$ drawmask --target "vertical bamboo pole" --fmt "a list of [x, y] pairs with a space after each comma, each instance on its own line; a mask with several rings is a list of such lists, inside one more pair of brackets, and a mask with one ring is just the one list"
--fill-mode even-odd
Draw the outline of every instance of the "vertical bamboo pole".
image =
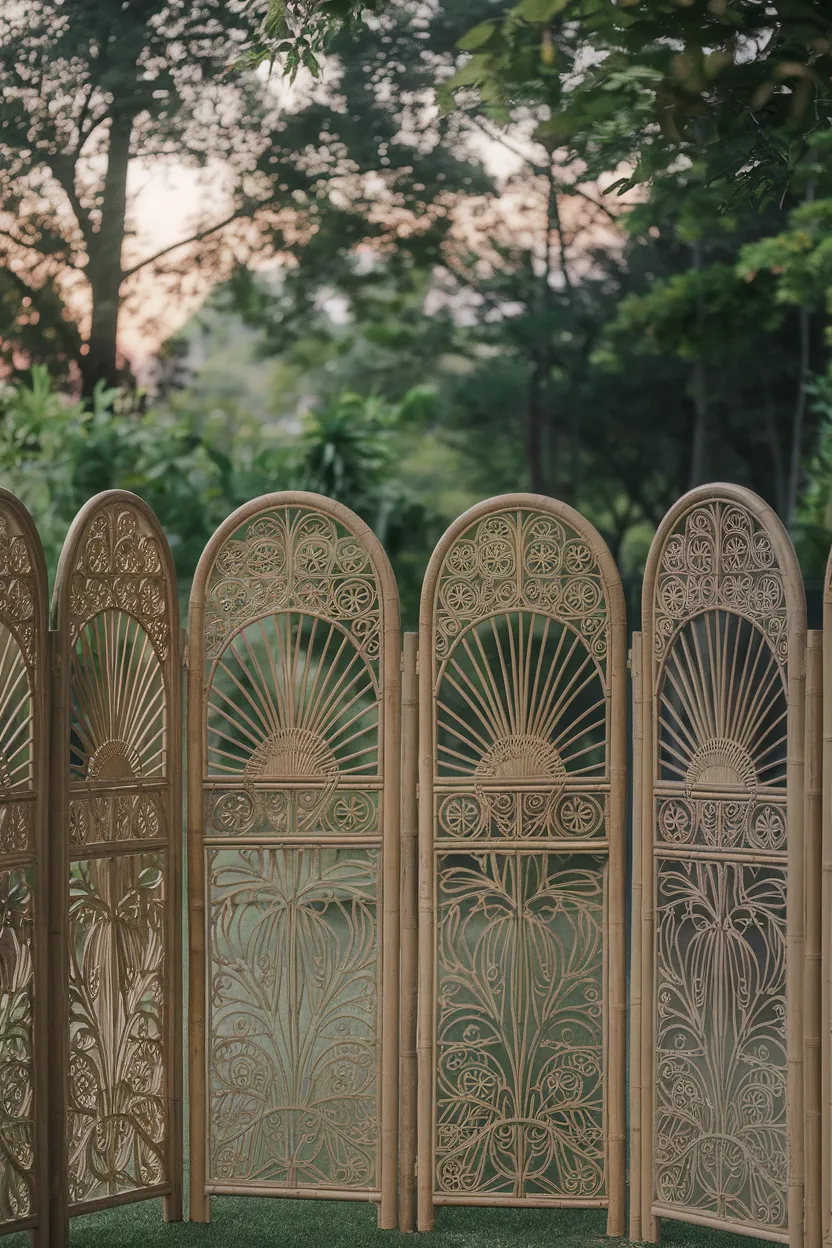
[[47, 607], [47, 578], [41, 542], [28, 513], [22, 531], [29, 527], [28, 543], [32, 564], [36, 572], [35, 611], [37, 646], [32, 698], [35, 796], [34, 848], [37, 856], [35, 871], [34, 958], [33, 965], [34, 989], [34, 1091], [35, 1101], [34, 1146], [36, 1151], [34, 1160], [38, 1225], [30, 1233], [32, 1248], [45, 1248], [49, 1241], [49, 1100], [51, 1028], [53, 1024], [50, 1007], [49, 898], [48, 802], [49, 788], [51, 679], [52, 663], [46, 617]]
[[787, 1037], [788, 1071], [786, 1092], [788, 1153], [788, 1224], [790, 1248], [803, 1248], [804, 1232], [804, 1083], [803, 1038], [805, 910], [804, 887], [805, 855], [803, 822], [804, 788], [805, 692], [806, 642], [805, 616], [798, 618], [795, 604], [798, 594], [792, 593], [788, 623], [789, 631], [787, 759], [787, 804], [788, 860], [786, 960], [787, 990]]
[[642, 669], [642, 634], [634, 633], [632, 638], [631, 669], [633, 700], [632, 731], [632, 771], [633, 781], [632, 804], [632, 888], [630, 978], [630, 1162], [629, 1239], [635, 1243], [641, 1241], [642, 1137], [641, 1113], [642, 1109], [641, 1044], [642, 1018], [642, 841], [641, 835], [643, 704]]
[[609, 985], [607, 1073], [608, 1236], [625, 1235], [626, 1219], [626, 897], [627, 680], [626, 659], [626, 618], [623, 594], [610, 595], [610, 637], [609, 694], [611, 705], [609, 724], [610, 795], [608, 883], [608, 951]]
[[653, 1116], [654, 1061], [654, 1006], [653, 973], [655, 882], [653, 843], [654, 835], [654, 798], [653, 794], [655, 727], [655, 710], [653, 704], [653, 665], [651, 652], [652, 626], [646, 626], [643, 634], [647, 639], [647, 653], [642, 645], [642, 696], [641, 791], [640, 803], [642, 848], [641, 853], [642, 906], [641, 952], [642, 963], [641, 1006], [641, 1119], [642, 1145], [641, 1182], [641, 1234], [644, 1242], [657, 1243], [660, 1236], [659, 1220], [652, 1214], [654, 1129]]
[[822, 982], [821, 989], [821, 1191], [822, 1238], [825, 1248], [832, 1246], [832, 1184], [830, 1148], [830, 1116], [832, 1112], [832, 1079], [829, 1072], [832, 1059], [832, 1023], [830, 981], [832, 970], [832, 694], [829, 687], [832, 676], [832, 598], [829, 591], [829, 573], [828, 569], [823, 610], [823, 633], [822, 712], [823, 734], [821, 819], [822, 827], [822, 876], [821, 947]]
[[168, 720], [166, 734], [166, 758], [171, 806], [167, 872], [168, 876], [167, 921], [168, 937], [165, 973], [168, 1015], [166, 1021], [168, 1060], [167, 1085], [167, 1177], [172, 1189], [163, 1199], [163, 1218], [165, 1222], [181, 1221], [183, 1216], [183, 1126], [182, 945], [182, 712], [183, 656], [182, 633], [178, 626], [178, 595], [175, 579], [171, 587], [172, 626], [171, 639], [170, 686], [168, 690]]
[[68, 1037], [68, 841], [66, 823], [68, 811], [68, 651], [62, 632], [50, 632], [51, 654], [51, 716], [49, 840], [49, 993], [50, 1008], [48, 1102], [49, 1106], [49, 1167], [50, 1179], [49, 1248], [65, 1248], [69, 1241], [68, 1188], [66, 1136], [67, 1118], [66, 1109], [69, 1048]]
[[417, 1120], [417, 1224], [420, 1231], [433, 1230], [435, 1219], [433, 1196], [433, 1117], [434, 937], [433, 766], [432, 729], [433, 723], [432, 654], [432, 638], [430, 608], [420, 626], [419, 655], [419, 761], [418, 826], [419, 865], [418, 931], [418, 1008], [417, 1041], [418, 1095]]
[[382, 988], [382, 1055], [380, 1179], [382, 1184], [377, 1225], [382, 1229], [395, 1229], [398, 1219], [399, 1031], [400, 961], [400, 849], [401, 751], [400, 738], [401, 716], [401, 644], [398, 606], [394, 611], [392, 599], [385, 600], [385, 629], [383, 655], [383, 723], [380, 728], [383, 734], [384, 786], [383, 837], [383, 920], [381, 928]]
[[822, 698], [822, 632], [810, 631], [807, 635], [804, 835], [805, 839], [805, 911], [806, 915], [803, 1044], [805, 1091], [805, 1186], [804, 1209], [806, 1248], [820, 1248], [822, 1228], [821, 1201], [821, 1078], [820, 1055], [821, 957], [821, 834]]
[[402, 807], [401, 959], [400, 1090], [399, 1229], [408, 1233], [415, 1229], [415, 1176], [416, 1154], [417, 1069], [416, 1037], [418, 988], [418, 935], [417, 918], [418, 896], [418, 676], [417, 671], [418, 633], [407, 632], [403, 639], [402, 720]]
[[205, 748], [205, 719], [203, 701], [203, 646], [204, 588], [200, 587], [200, 592], [192, 596], [189, 613], [189, 640], [186, 660], [187, 674], [187, 821], [189, 940], [189, 1024], [188, 1028], [189, 1070], [190, 1221], [203, 1223], [210, 1222], [210, 1198], [205, 1191], [206, 1177], [206, 959], [205, 866], [203, 844], [203, 771]]

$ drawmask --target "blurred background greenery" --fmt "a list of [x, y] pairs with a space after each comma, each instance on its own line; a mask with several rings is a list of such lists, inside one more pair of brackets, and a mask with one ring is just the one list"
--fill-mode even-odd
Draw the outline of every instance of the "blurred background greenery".
[[581, 509], [604, 533], [627, 581], [636, 587], [651, 536], [664, 511], [686, 488], [706, 480], [734, 480], [762, 493], [793, 532], [808, 580], [821, 578], [832, 533], [832, 375], [828, 324], [832, 301], [832, 12], [824, 0], [626, 0], [489, 0], [337, 0], [336, 4], [147, 0], [120, 7], [108, 0], [8, 2], [0, 21], [0, 479], [31, 507], [43, 535], [51, 568], [74, 511], [100, 488], [133, 488], [154, 507], [170, 538], [184, 591], [205, 541], [228, 511], [260, 491], [314, 488], [348, 503], [372, 525], [390, 552], [402, 589], [405, 623], [415, 624], [422, 569], [442, 529], [464, 506], [492, 493], [526, 488], [556, 495]]

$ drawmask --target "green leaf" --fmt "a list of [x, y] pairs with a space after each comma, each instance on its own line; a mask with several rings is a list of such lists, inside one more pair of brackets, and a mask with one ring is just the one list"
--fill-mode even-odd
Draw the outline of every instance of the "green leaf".
[[528, 22], [539, 23], [547, 22], [565, 9], [569, 0], [522, 0], [521, 4], [516, 7], [513, 12]]
[[458, 47], [463, 50], [470, 51], [484, 45], [490, 38], [496, 28], [496, 21], [487, 21], [477, 25], [467, 32], [458, 42]]

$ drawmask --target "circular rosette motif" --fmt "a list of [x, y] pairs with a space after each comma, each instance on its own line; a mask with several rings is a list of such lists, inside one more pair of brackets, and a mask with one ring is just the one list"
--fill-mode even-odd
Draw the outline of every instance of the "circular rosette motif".
[[783, 850], [786, 846], [786, 824], [785, 809], [771, 803], [762, 803], [755, 807], [750, 819], [748, 833], [748, 842], [751, 847], [766, 851]]
[[598, 798], [590, 794], [569, 794], [561, 798], [557, 811], [557, 820], [558, 830], [564, 835], [578, 839], [583, 839], [595, 836], [604, 831], [604, 807]]
[[453, 794], [442, 798], [439, 806], [438, 821], [440, 834], [457, 839], [473, 838], [481, 834], [485, 819], [482, 801], [479, 796], [468, 794]]

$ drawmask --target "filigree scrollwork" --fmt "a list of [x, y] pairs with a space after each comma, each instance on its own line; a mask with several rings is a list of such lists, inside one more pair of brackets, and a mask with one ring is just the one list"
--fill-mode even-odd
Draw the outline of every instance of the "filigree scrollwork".
[[27, 538], [20, 530], [14, 517], [0, 506], [0, 618], [3, 622], [2, 634], [11, 633], [20, 649], [29, 669], [33, 669], [37, 659], [37, 633], [35, 625], [37, 590], [34, 564]]
[[376, 1015], [378, 974], [377, 909], [379, 854], [374, 848], [291, 848], [208, 850], [211, 885], [210, 1078], [210, 1174], [213, 1182], [257, 1182], [297, 1188], [374, 1189], [378, 1138]]
[[472, 622], [494, 612], [527, 609], [570, 621], [586, 640], [593, 655], [598, 659], [606, 657], [606, 596], [595, 553], [584, 537], [557, 518], [539, 513], [513, 510], [480, 519], [461, 535], [447, 553], [437, 588], [437, 605], [435, 619], [437, 657], [448, 653], [454, 640]]
[[488, 793], [479, 786], [470, 791], [437, 795], [436, 833], [439, 838], [459, 840], [490, 838], [499, 838], [539, 840], [543, 838], [584, 839], [603, 836], [605, 832], [606, 805], [603, 794], [569, 792], [559, 795], [544, 791], [511, 792], [505, 791]]
[[109, 611], [126, 613], [139, 623], [150, 638], [161, 661], [167, 657], [170, 641], [167, 579], [157, 533], [141, 511], [122, 501], [96, 511], [80, 542], [70, 581], [70, 620], [71, 640], [74, 645], [82, 629], [96, 616]]
[[656, 996], [656, 1128], [654, 1157], [656, 1197], [661, 1204], [702, 1213], [753, 1227], [782, 1230], [787, 1226], [786, 1039], [786, 892], [784, 871], [773, 867], [725, 862], [658, 860]]
[[379, 835], [378, 793], [374, 791], [313, 789], [285, 789], [267, 790], [248, 788], [212, 790], [208, 794], [208, 818], [204, 835], [210, 837], [243, 837], [247, 838], [300, 835], [372, 837]]
[[164, 1179], [166, 1112], [164, 1086], [165, 897], [163, 859], [156, 856], [125, 855], [119, 858], [98, 858], [72, 864], [70, 884], [70, 967], [69, 988], [70, 1074], [68, 1085], [69, 1204], [73, 1205], [160, 1184]]
[[663, 655], [680, 622], [701, 611], [720, 608], [737, 613], [758, 624], [779, 660], [784, 661], [788, 652], [786, 599], [782, 573], [777, 564], [771, 536], [749, 509], [736, 502], [711, 501], [697, 505], [682, 517], [664, 545], [656, 584], [655, 607], [655, 647], [657, 656]]
[[603, 860], [584, 856], [579, 860], [552, 855], [475, 852], [440, 856], [438, 861], [437, 1062], [436, 1191], [453, 1195], [491, 1193], [517, 1198], [537, 1195], [590, 1198], [604, 1192], [603, 1029]]
[[161, 794], [152, 792], [140, 793], [102, 794], [71, 798], [69, 809], [70, 844], [76, 847], [106, 842], [165, 839], [168, 833], [165, 803]]
[[0, 870], [0, 1227], [27, 1218], [34, 1209], [34, 1120], [33, 1031], [34, 985], [33, 962], [34, 943], [32, 890], [29, 871], [21, 867], [10, 871]]
[[339, 622], [365, 658], [376, 660], [380, 650], [380, 606], [378, 588], [367, 548], [341, 524], [325, 514], [306, 508], [288, 507], [261, 514], [243, 526], [225, 543], [213, 566], [206, 591], [205, 618], [205, 647], [208, 658], [216, 656], [235, 632], [264, 616], [290, 610]]

